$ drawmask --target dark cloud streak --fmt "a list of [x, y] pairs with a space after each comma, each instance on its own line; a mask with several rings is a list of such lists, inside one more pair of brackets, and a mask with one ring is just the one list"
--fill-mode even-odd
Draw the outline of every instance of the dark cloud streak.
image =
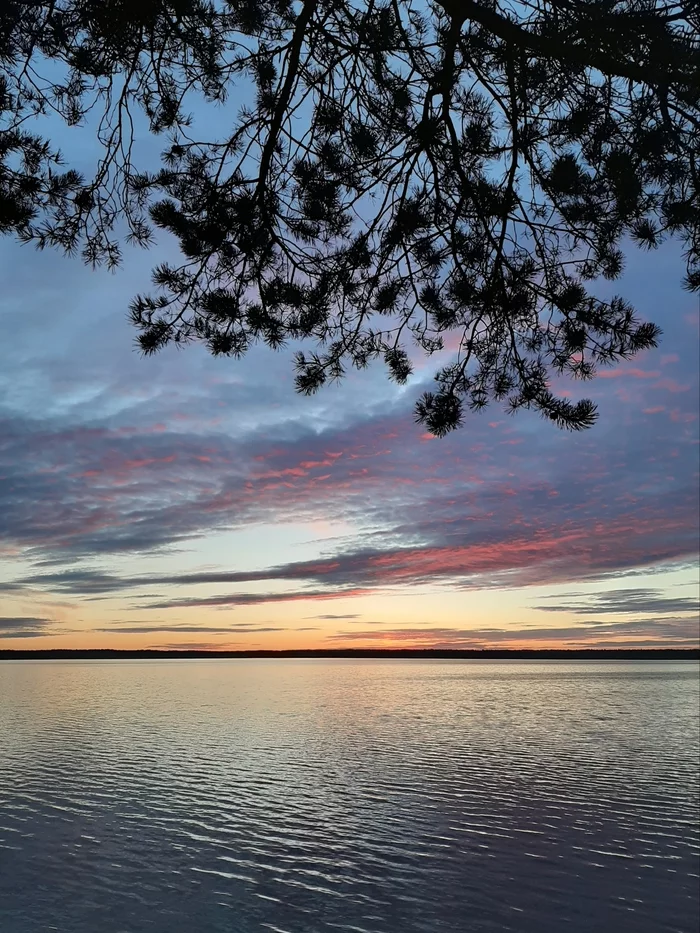
[[47, 631], [47, 627], [52, 626], [54, 623], [49, 619], [25, 616], [5, 616], [0, 618], [0, 638], [6, 639], [11, 638], [28, 638], [45, 637], [55, 633]]
[[568, 602], [566, 596], [557, 598], [556, 602], [534, 606], [534, 608], [546, 612], [565, 612], [580, 615], [621, 614], [646, 613], [671, 614], [690, 612], [697, 614], [700, 610], [700, 600], [694, 597], [668, 597], [661, 594], [658, 590], [647, 588], [630, 589], [613, 590], [596, 594], [571, 594]]

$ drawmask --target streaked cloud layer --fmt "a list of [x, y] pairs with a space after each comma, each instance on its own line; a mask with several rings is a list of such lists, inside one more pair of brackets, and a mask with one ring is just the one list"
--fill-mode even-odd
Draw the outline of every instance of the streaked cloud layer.
[[44, 647], [180, 645], [314, 647], [343, 644], [490, 645], [692, 644], [697, 642], [698, 492], [698, 337], [695, 299], [679, 290], [680, 273], [668, 248], [643, 262], [638, 253], [621, 288], [666, 331], [662, 347], [610, 371], [585, 388], [601, 404], [600, 424], [582, 435], [565, 435], [527, 413], [511, 419], [494, 406], [442, 441], [427, 436], [413, 421], [413, 402], [436, 365], [420, 366], [410, 387], [398, 390], [377, 367], [309, 400], [293, 395], [291, 353], [256, 350], [243, 361], [212, 360], [196, 347], [144, 361], [134, 353], [123, 309], [146, 278], [153, 255], [135, 255], [118, 275], [90, 272], [75, 262], [0, 243], [10, 284], [0, 302], [3, 332], [11, 336], [0, 351], [0, 546], [2, 553], [0, 638]]

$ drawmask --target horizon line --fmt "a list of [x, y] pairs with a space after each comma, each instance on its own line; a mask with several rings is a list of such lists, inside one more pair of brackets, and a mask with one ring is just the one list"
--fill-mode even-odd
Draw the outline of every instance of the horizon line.
[[232, 650], [178, 649], [118, 649], [106, 648], [82, 649], [0, 649], [0, 660], [101, 659], [137, 660], [142, 659], [244, 659], [267, 658], [271, 659], [318, 658], [368, 658], [475, 660], [541, 659], [620, 660], [700, 660], [700, 647], [688, 648], [611, 648], [543, 649], [475, 649], [407, 648], [271, 649]]

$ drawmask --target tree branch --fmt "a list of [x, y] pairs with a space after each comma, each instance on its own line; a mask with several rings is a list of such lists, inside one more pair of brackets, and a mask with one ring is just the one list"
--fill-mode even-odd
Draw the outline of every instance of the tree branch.
[[672, 70], [663, 61], [656, 65], [649, 63], [642, 65], [608, 55], [602, 50], [574, 44], [569, 38], [540, 35], [522, 27], [515, 22], [471, 0], [438, 0], [443, 9], [452, 17], [477, 23], [486, 30], [504, 41], [525, 49], [536, 55], [584, 67], [593, 67], [607, 75], [619, 77], [650, 86], [668, 86], [673, 83], [697, 88], [700, 84], [700, 73], [687, 73], [684, 69]]
[[287, 72], [273, 115], [267, 140], [261, 155], [260, 168], [258, 179], [258, 194], [262, 193], [267, 180], [271, 161], [275, 148], [277, 139], [289, 102], [297, 75], [297, 71], [307, 28], [316, 6], [316, 0], [306, 0], [296, 22], [290, 48]]

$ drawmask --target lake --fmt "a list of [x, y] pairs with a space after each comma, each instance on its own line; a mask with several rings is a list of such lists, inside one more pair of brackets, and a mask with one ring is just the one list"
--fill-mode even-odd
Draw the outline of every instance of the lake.
[[250, 933], [257, 930], [278, 933], [411, 933], [441, 931], [697, 933], [699, 922], [699, 670], [694, 662], [508, 662], [309, 659], [303, 660], [44, 661], [0, 662], [0, 930], [4, 933]]

